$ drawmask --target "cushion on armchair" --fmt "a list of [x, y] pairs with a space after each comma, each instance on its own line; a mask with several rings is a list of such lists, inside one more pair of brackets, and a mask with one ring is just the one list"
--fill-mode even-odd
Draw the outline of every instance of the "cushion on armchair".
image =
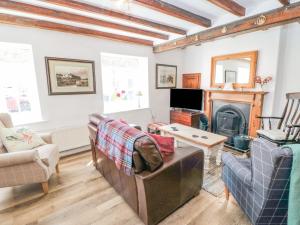
[[0, 127], [0, 137], [3, 144], [8, 152], [12, 152], [25, 150], [29, 150], [39, 146], [42, 145], [46, 144], [40, 137], [31, 131], [27, 129], [21, 128], [23, 129], [6, 128], [2, 127], [1, 129]]
[[[257, 133], [260, 135], [262, 135], [266, 137], [271, 139], [272, 140], [279, 141], [286, 140], [286, 134], [283, 130], [277, 129], [273, 129], [275, 130], [257, 130]], [[290, 135], [289, 138], [289, 140], [292, 140], [293, 139], [293, 135]]]

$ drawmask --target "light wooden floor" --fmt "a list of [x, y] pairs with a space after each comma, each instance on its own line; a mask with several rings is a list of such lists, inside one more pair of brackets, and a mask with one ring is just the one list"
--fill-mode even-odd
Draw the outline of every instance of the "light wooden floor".
[[[87, 224], [100, 225], [138, 225], [142, 223], [135, 214], [109, 185], [105, 180], [94, 168], [90, 163], [91, 157], [89, 152], [65, 158], [61, 162], [60, 166], [61, 172], [59, 176], [55, 175], [51, 178], [48, 195], [43, 195], [40, 185], [36, 184], [10, 188], [4, 188], [0, 189], [0, 225], [33, 225], [40, 224], [63, 225], [83, 225]], [[199, 196], [197, 196], [160, 223], [162, 225], [250, 225], [249, 221], [233, 200], [226, 202], [224, 198], [217, 198], [202, 190]]]

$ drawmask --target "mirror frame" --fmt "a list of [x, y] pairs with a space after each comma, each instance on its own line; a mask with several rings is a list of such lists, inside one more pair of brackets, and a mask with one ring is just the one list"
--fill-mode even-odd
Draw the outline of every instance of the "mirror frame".
[[217, 61], [224, 60], [234, 59], [245, 58], [250, 58], [251, 62], [250, 63], [250, 73], [249, 82], [244, 84], [234, 83], [233, 84], [233, 88], [254, 88], [255, 86], [255, 81], [257, 65], [258, 51], [256, 50], [257, 51], [252, 51], [237, 53], [212, 57], [211, 62], [211, 88], [222, 88], [224, 87], [224, 83], [215, 83], [215, 70]]

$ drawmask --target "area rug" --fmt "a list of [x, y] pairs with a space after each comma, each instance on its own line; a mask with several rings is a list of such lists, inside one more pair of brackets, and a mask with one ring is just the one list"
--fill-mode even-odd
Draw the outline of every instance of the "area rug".
[[221, 181], [221, 176], [222, 166], [220, 165], [216, 165], [215, 158], [211, 158], [210, 163], [210, 169], [208, 170], [204, 170], [204, 175], [203, 186], [202, 188], [209, 193], [215, 196], [216, 197], [221, 197], [224, 191], [224, 184], [222, 180]]
[[[215, 196], [215, 197], [219, 197], [223, 195], [224, 193], [224, 184], [221, 178], [222, 168], [221, 164], [220, 166], [216, 165], [216, 161], [214, 156], [210, 160], [210, 165], [209, 170], [204, 170], [204, 175], [203, 186], [202, 188], [209, 193]], [[239, 157], [244, 158], [243, 154], [241, 154], [226, 147], [224, 149], [225, 152], [229, 152], [235, 155], [235, 157]]]

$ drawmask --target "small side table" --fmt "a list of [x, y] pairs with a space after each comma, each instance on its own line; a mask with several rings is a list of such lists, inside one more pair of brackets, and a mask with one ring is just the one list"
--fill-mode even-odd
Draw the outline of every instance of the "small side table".
[[160, 134], [160, 132], [159, 127], [167, 125], [166, 123], [158, 122], [152, 122], [154, 123], [149, 123], [147, 127], [148, 134], [149, 133], [156, 134]]

